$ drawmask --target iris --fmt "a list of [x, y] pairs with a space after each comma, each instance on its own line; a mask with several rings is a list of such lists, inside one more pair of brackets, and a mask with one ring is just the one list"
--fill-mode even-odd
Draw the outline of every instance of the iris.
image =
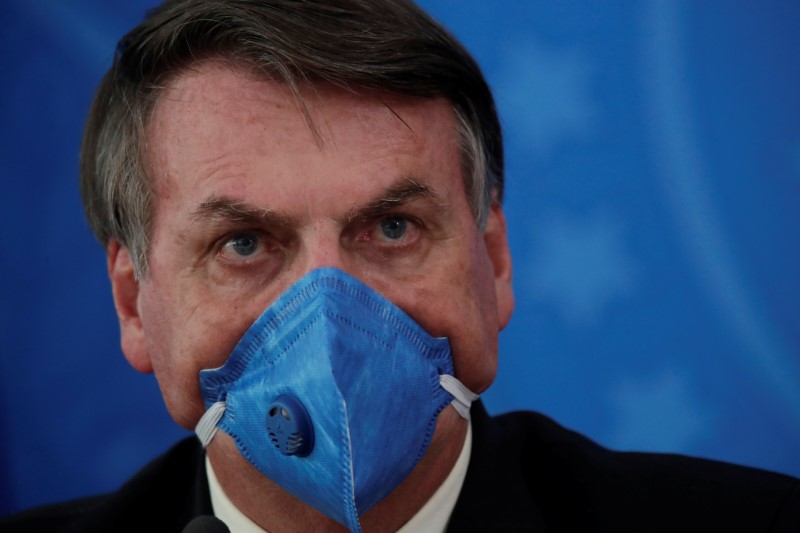
[[231, 246], [236, 253], [241, 256], [250, 256], [258, 249], [258, 238], [251, 234], [244, 234], [235, 237], [230, 242]]
[[407, 221], [401, 217], [394, 216], [396, 217], [390, 217], [383, 219], [380, 223], [381, 230], [386, 237], [393, 240], [399, 239], [406, 233]]

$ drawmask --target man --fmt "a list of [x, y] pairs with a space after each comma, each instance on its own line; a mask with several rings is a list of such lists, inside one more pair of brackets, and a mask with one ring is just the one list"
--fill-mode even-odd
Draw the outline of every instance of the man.
[[385, 531], [500, 530], [561, 531], [688, 530], [797, 531], [800, 526], [800, 482], [787, 476], [687, 458], [610, 452], [536, 414], [522, 413], [490, 419], [475, 397], [491, 385], [497, 366], [497, 336], [512, 314], [511, 263], [502, 208], [502, 142], [493, 100], [476, 64], [454, 40], [414, 6], [401, 0], [275, 1], [195, 1], [167, 1], [121, 41], [115, 63], [101, 84], [88, 122], [82, 154], [81, 185], [88, 221], [105, 248], [124, 354], [135, 370], [154, 373], [172, 418], [201, 437], [180, 443], [114, 494], [26, 512], [3, 523], [7, 529], [85, 531], [210, 529], [220, 524], [192, 521], [213, 514], [234, 531]]

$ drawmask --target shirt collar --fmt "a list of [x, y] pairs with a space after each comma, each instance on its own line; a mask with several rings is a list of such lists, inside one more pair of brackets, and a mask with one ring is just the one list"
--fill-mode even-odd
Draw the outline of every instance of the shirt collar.
[[[444, 481], [422, 508], [400, 529], [397, 533], [408, 533], [414, 531], [444, 532], [456, 503], [465, 479], [471, 453], [472, 441], [471, 421], [468, 421], [468, 431], [463, 447], [453, 468]], [[233, 533], [268, 533], [259, 526], [238, 509], [229, 499], [220, 485], [209, 460], [207, 455], [205, 461], [212, 507], [215, 516], [224, 522]]]
[[444, 532], [457, 501], [467, 473], [471, 453], [472, 439], [471, 421], [468, 419], [468, 429], [464, 444], [455, 465], [444, 481], [432, 496], [414, 516], [400, 529], [397, 533], [407, 533], [419, 531]]

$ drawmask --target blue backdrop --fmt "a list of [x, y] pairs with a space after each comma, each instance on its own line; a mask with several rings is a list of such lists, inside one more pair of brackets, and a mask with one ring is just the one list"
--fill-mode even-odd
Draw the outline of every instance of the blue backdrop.
[[[507, 203], [518, 303], [514, 319], [501, 338], [501, 370], [485, 399], [490, 412], [535, 408], [613, 448], [680, 452], [748, 464], [800, 475], [800, 209], [800, 41], [797, 35], [800, 7], [797, 1], [486, 2], [482, 0], [426, 0], [421, 3], [456, 34], [477, 57], [495, 91], [507, 139]], [[80, 135], [93, 90], [110, 61], [118, 37], [140, 20], [150, 1], [6, 0], [0, 37], [1, 195], [0, 253], [1, 297], [0, 513], [113, 488], [185, 433], [171, 424], [153, 379], [130, 370], [121, 354], [103, 255], [83, 220], [77, 188], [77, 163]]]

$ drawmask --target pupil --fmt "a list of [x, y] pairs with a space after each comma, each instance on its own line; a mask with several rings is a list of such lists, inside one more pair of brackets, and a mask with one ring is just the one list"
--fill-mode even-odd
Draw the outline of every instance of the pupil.
[[248, 256], [255, 252], [257, 245], [257, 239], [250, 235], [246, 235], [235, 238], [233, 242], [233, 246], [236, 252], [240, 255], [244, 256]]
[[385, 236], [391, 239], [399, 239], [405, 233], [406, 227], [406, 223], [405, 219], [398, 217], [391, 217], [381, 221], [381, 229]]

